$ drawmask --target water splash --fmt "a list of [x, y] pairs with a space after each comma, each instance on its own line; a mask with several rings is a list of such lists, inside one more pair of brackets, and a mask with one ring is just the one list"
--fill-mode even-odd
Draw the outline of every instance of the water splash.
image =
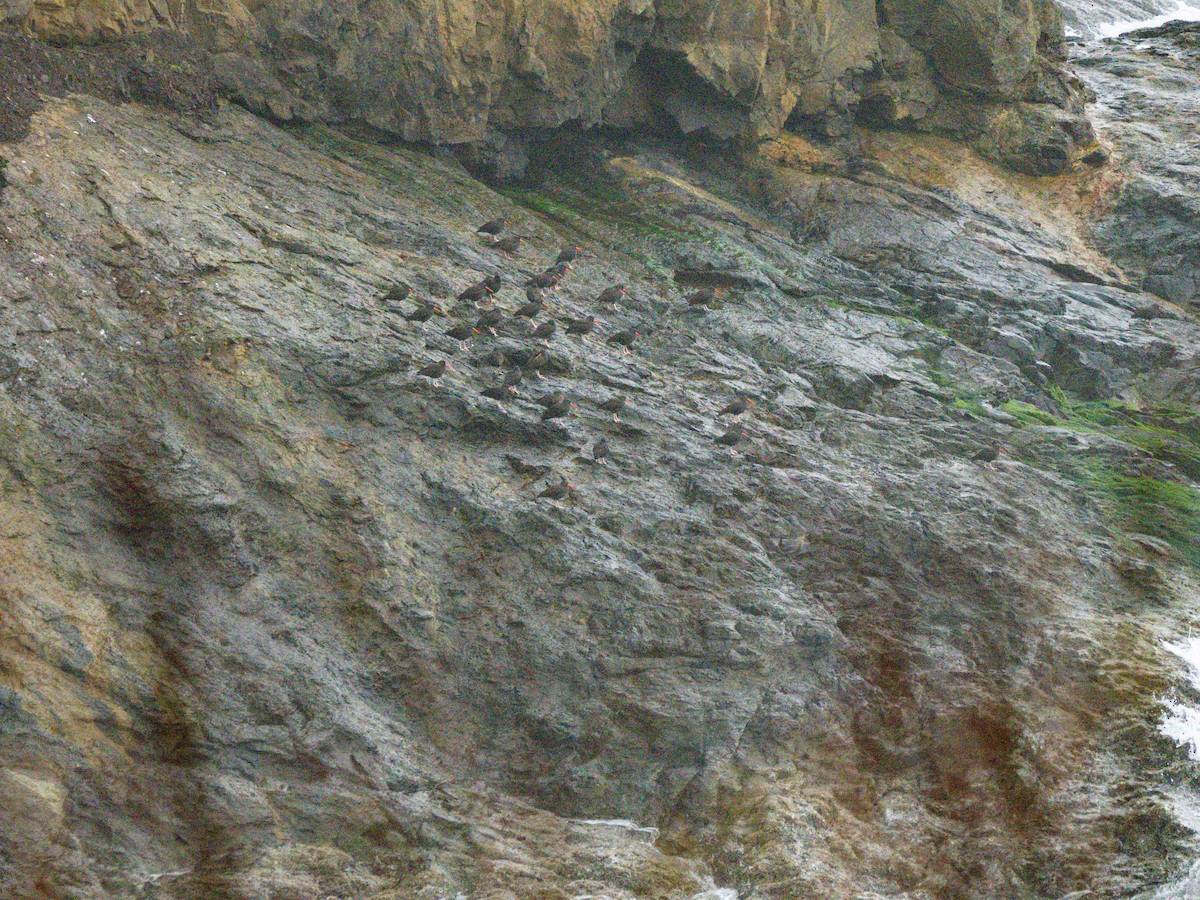
[[[1176, 701], [1165, 701], [1166, 711], [1160, 726], [1160, 732], [1188, 748], [1189, 758], [1200, 762], [1200, 708]], [[1193, 688], [1200, 692], [1200, 637], [1190, 637], [1180, 642], [1164, 642], [1164, 648], [1188, 664], [1188, 679]]]
[[1158, 27], [1172, 21], [1200, 22], [1200, 9], [1180, 2], [1174, 10], [1141, 20], [1120, 21], [1095, 25], [1092, 30], [1097, 38], [1112, 38], [1138, 29]]

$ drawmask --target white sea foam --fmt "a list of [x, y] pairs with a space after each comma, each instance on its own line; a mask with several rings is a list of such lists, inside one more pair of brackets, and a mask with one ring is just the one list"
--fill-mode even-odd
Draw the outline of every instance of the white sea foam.
[[[1194, 760], [1200, 761], [1200, 708], [1176, 701], [1167, 701], [1166, 712], [1160, 726], [1160, 732], [1188, 748], [1189, 756]], [[1200, 637], [1191, 637], [1179, 642], [1164, 642], [1164, 648], [1177, 656], [1188, 664], [1188, 678], [1193, 687], [1200, 691]]]
[[1103, 38], [1115, 37], [1138, 29], [1158, 27], [1172, 21], [1200, 22], [1200, 8], [1180, 2], [1174, 10], [1146, 19], [1097, 24], [1092, 27], [1096, 37]]

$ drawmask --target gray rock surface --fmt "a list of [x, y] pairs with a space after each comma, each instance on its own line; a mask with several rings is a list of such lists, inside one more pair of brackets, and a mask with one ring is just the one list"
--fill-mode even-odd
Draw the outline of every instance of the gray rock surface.
[[[48, 103], [8, 158], [0, 204], [0, 459], [4, 459], [0, 645], [0, 881], [11, 896], [142, 897], [697, 897], [723, 886], [743, 897], [1118, 895], [1159, 883], [1185, 864], [1191, 841], [1159, 794], [1189, 763], [1154, 727], [1174, 665], [1156, 646], [1198, 598], [1189, 542], [1199, 533], [1194, 441], [1197, 322], [1124, 284], [1120, 271], [1081, 241], [1080, 196], [1104, 187], [1096, 172], [1049, 194], [939, 138], [866, 132], [856, 165], [793, 137], [732, 157], [647, 142], [548, 145], [532, 163], [543, 181], [499, 195], [435, 157], [356, 142], [315, 127], [281, 131], [232, 106], [202, 121], [78, 96]], [[379, 297], [397, 280], [464, 320], [477, 314], [452, 298], [488, 272], [505, 276], [495, 304], [515, 309], [522, 280], [574, 243], [587, 253], [549, 300], [554, 317], [598, 315], [597, 335], [551, 339], [545, 377], [502, 405], [479, 394], [502, 373], [486, 361], [497, 347], [518, 365], [537, 347], [520, 321], [461, 346], [442, 335], [451, 319], [412, 324]], [[530, 239], [515, 259], [491, 250], [473, 230], [497, 214]], [[721, 406], [739, 391], [756, 398], [739, 447], [723, 448]], [[557, 389], [577, 404], [567, 417], [544, 422], [534, 397]], [[689, 309], [682, 295], [707, 284], [724, 290], [713, 310]], [[593, 297], [613, 283], [633, 292], [618, 308], [597, 308]], [[629, 324], [644, 332], [628, 355], [604, 339]], [[536, 496], [561, 474], [576, 488], [561, 503]], [[617, 420], [595, 406], [618, 391], [630, 398]], [[414, 373], [437, 358], [452, 366], [437, 382]], [[970, 457], [995, 442], [1007, 451], [992, 465]], [[605, 465], [585, 451], [600, 436], [613, 447]]]

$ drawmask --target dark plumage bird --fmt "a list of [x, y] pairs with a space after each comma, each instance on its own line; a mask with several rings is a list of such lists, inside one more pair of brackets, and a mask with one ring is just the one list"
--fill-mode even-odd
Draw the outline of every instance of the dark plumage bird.
[[544, 310], [544, 301], [540, 297], [535, 300], [531, 300], [517, 309], [514, 314], [514, 317], [524, 317], [532, 320]]
[[483, 311], [478, 319], [475, 327], [480, 330], [486, 330], [490, 332], [495, 326], [503, 322], [505, 314], [501, 309], [496, 308]]
[[562, 402], [554, 405], [548, 406], [544, 409], [541, 417], [543, 421], [564, 417], [569, 415], [570, 410], [574, 404], [564, 398]]
[[476, 328], [469, 324], [461, 324], [450, 329], [445, 332], [446, 336], [450, 337], [456, 340], [463, 341], [469, 340], [474, 334], [478, 333]]
[[559, 482], [547, 485], [543, 491], [539, 494], [539, 498], [547, 498], [556, 501], [566, 497], [572, 487], [567, 481], [565, 477], [560, 476]]
[[727, 446], [733, 446], [739, 443], [741, 439], [745, 436], [745, 432], [740, 428], [736, 426], [730, 426], [725, 433], [714, 439], [716, 444]]
[[971, 460], [985, 463], [990, 463], [995, 461], [1002, 452], [1002, 448], [995, 446], [984, 448], [978, 451], [971, 456]]
[[610, 453], [610, 448], [606, 439], [602, 438], [594, 442], [592, 449], [592, 456], [593, 460], [598, 462], [608, 457]]
[[594, 330], [595, 324], [595, 317], [590, 315], [580, 319], [575, 319], [570, 321], [567, 328], [567, 333], [572, 334], [585, 335], [590, 333]]
[[554, 289], [563, 276], [555, 271], [548, 271], [532, 277], [527, 281], [527, 286], [532, 286], [541, 289]]
[[562, 249], [556, 259], [556, 263], [570, 263], [576, 260], [582, 252], [582, 248], [577, 246]]
[[755, 404], [755, 400], [752, 397], [740, 396], [732, 400], [724, 407], [719, 411], [718, 415], [728, 415], [737, 416], [746, 412], [749, 407]]
[[544, 407], [548, 407], [560, 405], [567, 402], [566, 396], [560, 392], [554, 392], [541, 395], [535, 402]]
[[700, 290], [690, 295], [686, 298], [689, 306], [705, 306], [713, 303], [722, 292], [719, 288], [708, 287]]
[[502, 276], [496, 273], [467, 288], [456, 299], [476, 302], [496, 292], [502, 286]]
[[418, 322], [425, 322], [435, 315], [442, 315], [443, 312], [439, 306], [427, 301], [418, 306], [416, 310], [404, 316], [407, 321]]
[[539, 378], [541, 377], [539, 370], [545, 366], [548, 362], [548, 355], [542, 350], [538, 350], [527, 359], [523, 367], [523, 371], [532, 373]]
[[525, 238], [523, 235], [513, 235], [496, 241], [492, 246], [496, 249], [510, 255], [518, 252]]
[[427, 365], [419, 370], [416, 374], [433, 379], [438, 379], [444, 374], [448, 367], [448, 363], [444, 360], [439, 360], [438, 362]]
[[516, 399], [518, 395], [516, 388], [510, 385], [499, 385], [486, 388], [482, 391], [483, 396], [502, 402]]
[[504, 377], [502, 381], [504, 386], [514, 386], [520, 383], [523, 377], [520, 369], [511, 369]]
[[617, 421], [617, 415], [620, 410], [624, 408], [626, 401], [626, 396], [618, 394], [598, 404], [598, 408], [605, 411], [613, 414], [614, 421]]
[[632, 346], [636, 338], [640, 336], [640, 332], [634, 327], [630, 327], [611, 335], [607, 340], [608, 343], [620, 345], [627, 350]]
[[623, 286], [610, 286], [600, 293], [596, 300], [602, 304], [615, 304], [621, 301], [622, 298], [630, 294], [629, 290]]
[[539, 324], [532, 333], [535, 338], [550, 338], [556, 332], [556, 323], [552, 320]]
[[504, 217], [497, 217], [483, 224], [477, 229], [477, 233], [498, 236], [509, 223]]
[[488, 365], [496, 367], [503, 367], [507, 365], [508, 361], [506, 355], [499, 349], [495, 349], [487, 356], [485, 361]]
[[411, 294], [412, 290], [411, 286], [401, 282], [395, 284], [383, 295], [382, 299], [387, 302], [402, 302]]

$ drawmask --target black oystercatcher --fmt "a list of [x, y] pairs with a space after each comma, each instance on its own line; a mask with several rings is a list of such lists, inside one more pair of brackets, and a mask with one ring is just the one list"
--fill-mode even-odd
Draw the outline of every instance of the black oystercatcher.
[[523, 235], [513, 235], [495, 242], [492, 246], [496, 249], [510, 255], [516, 254], [525, 238]]
[[611, 286], [602, 291], [596, 300], [602, 304], [616, 304], [624, 297], [629, 295], [630, 291], [623, 286]]
[[618, 420], [617, 414], [625, 406], [626, 400], [626, 396], [618, 394], [598, 404], [598, 408], [605, 411], [613, 414], [614, 421]]
[[433, 379], [437, 379], [442, 377], [448, 367], [448, 363], [443, 359], [435, 363], [432, 363], [418, 370], [417, 374], [426, 377]]
[[550, 338], [556, 332], [556, 323], [552, 320], [539, 324], [531, 334], [537, 338]]
[[467, 288], [456, 299], [477, 302], [496, 292], [502, 286], [502, 276], [496, 273]]
[[524, 372], [533, 373], [535, 377], [540, 378], [540, 369], [544, 367], [550, 359], [544, 350], [538, 350], [527, 359], [523, 367]]
[[499, 385], [486, 388], [482, 391], [483, 396], [502, 402], [516, 399], [518, 395], [516, 388], [510, 385]]
[[502, 309], [494, 308], [482, 312], [475, 326], [478, 330], [491, 332], [493, 328], [503, 322], [505, 315]]
[[532, 320], [544, 310], [544, 301], [540, 297], [535, 300], [531, 300], [517, 309], [514, 313], [514, 317], [520, 317], [527, 318]]
[[981, 449], [971, 456], [972, 460], [987, 464], [994, 462], [1003, 451], [1001, 447], [997, 446], [992, 446]]
[[640, 332], [634, 327], [630, 327], [611, 335], [607, 340], [608, 343], [615, 344], [622, 346], [626, 352], [631, 348], [636, 338], [640, 336]]
[[590, 315], [580, 319], [571, 320], [567, 328], [567, 333], [572, 334], [585, 335], [591, 333], [594, 329], [596, 323], [594, 315]]
[[478, 333], [476, 328], [469, 324], [461, 324], [450, 329], [445, 332], [446, 336], [450, 337], [456, 340], [464, 342], [468, 340], [474, 335]]
[[425, 301], [412, 312], [404, 316], [407, 321], [418, 322], [425, 322], [435, 315], [443, 315], [441, 308], [429, 301]]
[[535, 402], [544, 407], [550, 407], [560, 405], [567, 402], [565, 395], [560, 392], [554, 392], [541, 395]]
[[387, 302], [401, 302], [409, 296], [412, 290], [411, 286], [401, 282], [397, 282], [383, 295], [382, 299]]
[[504, 377], [502, 381], [504, 386], [513, 386], [519, 384], [522, 380], [522, 373], [520, 369], [511, 369]]
[[738, 416], [746, 412], [749, 406], [756, 404], [754, 399], [743, 395], [735, 398], [719, 411], [718, 415], [727, 415]]
[[565, 248], [561, 251], [556, 259], [556, 263], [570, 263], [576, 260], [582, 252], [582, 248], [577, 246]]
[[543, 421], [564, 417], [568, 415], [574, 404], [564, 398], [562, 402], [545, 407], [541, 417]]
[[550, 484], [539, 494], [539, 498], [547, 498], [556, 501], [566, 497], [572, 487], [567, 481], [565, 477], [560, 476], [559, 482], [554, 484]]
[[495, 236], [500, 234], [509, 223], [504, 217], [497, 217], [483, 224], [477, 229], [477, 233]]
[[609, 456], [610, 450], [609, 445], [606, 439], [602, 438], [593, 443], [592, 454], [593, 460], [598, 462], [605, 459]]
[[558, 283], [561, 279], [562, 275], [556, 272], [549, 271], [533, 276], [527, 281], [527, 285], [541, 289], [551, 289], [556, 288]]

